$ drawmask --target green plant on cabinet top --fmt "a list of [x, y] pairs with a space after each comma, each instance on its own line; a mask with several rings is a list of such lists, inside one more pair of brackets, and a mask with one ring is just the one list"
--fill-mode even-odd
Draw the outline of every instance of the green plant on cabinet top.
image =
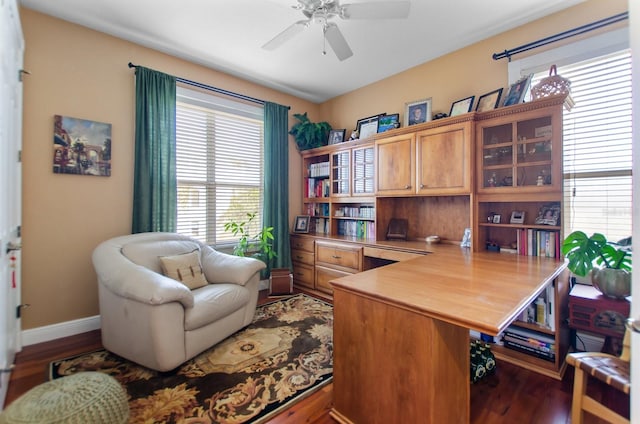
[[293, 135], [299, 150], [305, 150], [322, 146], [327, 144], [329, 132], [332, 128], [331, 125], [326, 122], [313, 123], [309, 119], [306, 112], [302, 114], [294, 114], [294, 117], [299, 121], [294, 124], [289, 132], [289, 134]]

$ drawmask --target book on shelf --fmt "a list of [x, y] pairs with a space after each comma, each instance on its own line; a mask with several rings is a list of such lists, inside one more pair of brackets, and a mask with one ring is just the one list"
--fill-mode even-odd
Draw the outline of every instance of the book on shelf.
[[546, 352], [530, 347], [516, 343], [514, 343], [508, 340], [504, 340], [504, 346], [513, 350], [519, 351], [528, 354], [551, 362], [555, 362], [555, 352]]
[[338, 222], [338, 235], [341, 235], [355, 237], [363, 239], [375, 239], [375, 226], [374, 222], [370, 221], [354, 220], [342, 220]]
[[309, 165], [308, 173], [309, 177], [313, 178], [320, 177], [328, 177], [330, 174], [330, 165], [328, 161], [327, 162], [313, 163]]
[[517, 230], [517, 248], [518, 254], [526, 256], [534, 256], [549, 257], [559, 259], [560, 257], [560, 241], [559, 232], [556, 230], [543, 230], [537, 229], [525, 228]]
[[555, 283], [551, 283], [546, 287], [547, 305], [547, 317], [546, 321], [550, 329], [555, 332], [556, 330], [555, 295]]
[[517, 323], [511, 325], [505, 329], [504, 334], [508, 333], [526, 340], [531, 338], [550, 344], [555, 344], [555, 338], [547, 334], [521, 327], [517, 326]]

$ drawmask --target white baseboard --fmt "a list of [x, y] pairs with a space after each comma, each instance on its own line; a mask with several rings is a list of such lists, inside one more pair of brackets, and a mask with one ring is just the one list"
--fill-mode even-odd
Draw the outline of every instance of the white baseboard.
[[53, 340], [95, 330], [101, 328], [100, 315], [55, 324], [22, 331], [21, 336], [22, 345], [26, 346]]

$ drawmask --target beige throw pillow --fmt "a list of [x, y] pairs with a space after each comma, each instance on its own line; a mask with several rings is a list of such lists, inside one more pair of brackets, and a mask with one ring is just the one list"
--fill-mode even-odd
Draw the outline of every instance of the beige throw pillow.
[[180, 255], [159, 257], [164, 275], [168, 277], [176, 280], [182, 283], [192, 290], [202, 287], [208, 284], [205, 278], [199, 258], [199, 249], [192, 252]]

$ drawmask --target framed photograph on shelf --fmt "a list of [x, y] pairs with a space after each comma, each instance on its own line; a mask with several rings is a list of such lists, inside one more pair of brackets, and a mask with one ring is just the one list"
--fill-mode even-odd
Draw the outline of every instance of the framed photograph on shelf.
[[501, 215], [499, 214], [494, 214], [492, 217], [492, 222], [495, 224], [499, 224], [501, 221]]
[[378, 127], [378, 119], [386, 114], [379, 114], [377, 115], [371, 116], [367, 118], [360, 119], [357, 121], [356, 128], [358, 132], [360, 140], [361, 139], [367, 138], [377, 133]]
[[336, 144], [344, 142], [345, 135], [346, 131], [346, 129], [333, 129], [329, 131], [328, 142], [329, 145]]
[[379, 133], [387, 131], [391, 129], [398, 128], [399, 126], [399, 113], [394, 114], [386, 115], [379, 117], [378, 122], [377, 132]]
[[449, 115], [451, 117], [462, 114], [470, 112], [472, 108], [475, 96], [471, 96], [452, 103], [451, 109]]
[[524, 222], [525, 216], [525, 212], [523, 211], [512, 211], [510, 221], [511, 224], [523, 224]]
[[302, 215], [300, 216], [296, 216], [294, 226], [294, 232], [297, 233], [308, 233], [309, 231], [310, 217], [309, 215]]
[[504, 102], [504, 106], [508, 106], [518, 104], [523, 102], [524, 98], [532, 79], [533, 74], [529, 74], [514, 83], [510, 86], [509, 91], [506, 97]]
[[550, 225], [555, 226], [560, 225], [560, 208], [559, 204], [549, 204], [541, 207], [537, 217], [536, 216], [535, 224], [540, 225]]
[[424, 99], [410, 102], [405, 104], [404, 122], [404, 127], [408, 126], [422, 123], [426, 122], [431, 121], [431, 98]]
[[476, 112], [482, 112], [495, 109], [499, 104], [503, 89], [504, 88], [501, 88], [485, 94], [479, 97], [478, 102], [476, 106]]

